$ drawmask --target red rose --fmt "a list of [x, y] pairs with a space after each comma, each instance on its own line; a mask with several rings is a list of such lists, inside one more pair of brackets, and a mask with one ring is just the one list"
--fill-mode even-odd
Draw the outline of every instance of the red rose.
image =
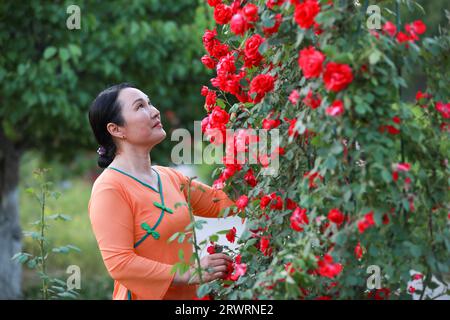
[[245, 67], [250, 67], [259, 65], [263, 58], [261, 54], [259, 53], [259, 49], [260, 45], [264, 42], [265, 39], [258, 34], [255, 34], [252, 36], [246, 41], [244, 51], [244, 57]]
[[394, 37], [397, 32], [397, 28], [396, 28], [395, 24], [389, 21], [387, 21], [383, 27], [383, 31], [392, 37]]
[[244, 176], [244, 179], [250, 186], [255, 187], [257, 183], [257, 181], [255, 177], [252, 169], [250, 168]]
[[209, 69], [214, 69], [216, 66], [216, 61], [209, 56], [208, 55], [204, 55], [201, 59], [201, 62]]
[[260, 242], [260, 247], [259, 247], [261, 252], [266, 256], [270, 255], [271, 251], [269, 245], [270, 247], [270, 241], [269, 237], [265, 236], [262, 236]]
[[215, 39], [212, 42], [211, 50], [207, 52], [211, 55], [211, 56], [216, 58], [219, 59], [224, 56], [228, 54], [230, 50], [229, 46], [220, 42], [219, 40]]
[[217, 5], [222, 3], [222, 0], [207, 0], [209, 6], [213, 7], [217, 6]]
[[211, 43], [217, 35], [217, 33], [216, 29], [212, 30], [210, 30], [206, 29], [203, 36], [202, 37], [202, 41], [204, 45], [206, 50], [208, 50], [208, 48], [207, 47], [211, 45]]
[[226, 235], [227, 240], [232, 243], [234, 243], [236, 235], [236, 229], [234, 226], [233, 228], [229, 230], [229, 231]]
[[220, 76], [227, 76], [228, 74], [232, 74], [236, 71], [235, 60], [233, 53], [230, 53], [225, 56], [222, 57], [217, 64], [216, 71], [217, 69], [217, 75]]
[[229, 119], [229, 114], [223, 109], [218, 106], [216, 106], [212, 111], [212, 112], [210, 115], [209, 124], [214, 127], [219, 125], [228, 123]]
[[262, 128], [266, 130], [270, 130], [277, 127], [281, 124], [281, 121], [278, 119], [263, 119], [262, 124]]
[[325, 254], [323, 259], [322, 260], [318, 260], [318, 270], [317, 270], [320, 275], [324, 277], [333, 278], [340, 274], [343, 268], [341, 264], [337, 263], [334, 263], [333, 259], [332, 258], [329, 254]]
[[325, 86], [327, 90], [336, 92], [340, 91], [344, 89], [353, 81], [353, 77], [352, 70], [350, 66], [346, 64], [342, 64], [331, 62], [326, 65], [324, 74], [323, 75], [323, 79], [325, 83]]
[[270, 92], [274, 89], [274, 85], [275, 79], [270, 75], [264, 74], [263, 74], [256, 76], [252, 81], [251, 80], [249, 93], [251, 95], [256, 93], [256, 95], [253, 102], [257, 103], [261, 101], [264, 97], [266, 93]]
[[283, 206], [283, 201], [281, 197], [282, 196], [278, 196], [274, 193], [273, 193], [270, 195], [271, 199], [271, 203], [270, 208], [273, 210], [282, 210]]
[[289, 120], [290, 119], [285, 119], [289, 122], [288, 135], [290, 136], [294, 136], [294, 138], [298, 136], [300, 134], [296, 131], [295, 127], [296, 127], [297, 118], [296, 118]]
[[296, 23], [301, 27], [299, 28], [307, 29], [314, 25], [314, 19], [320, 11], [320, 7], [317, 0], [306, 0], [296, 6], [294, 14], [294, 19]]
[[418, 21], [415, 21], [411, 24], [406, 24], [405, 27], [406, 32], [408, 33], [412, 41], [413, 40], [419, 40], [418, 34], [419, 35], [423, 34], [426, 30], [426, 25], [420, 20], [416, 20]]
[[322, 71], [322, 65], [325, 59], [325, 55], [321, 52], [315, 49], [315, 48], [311, 46], [305, 49], [304, 49], [299, 52], [298, 64], [304, 75], [307, 79], [311, 78], [315, 78], [319, 77]]
[[417, 20], [412, 23], [412, 30], [416, 33], [420, 35], [426, 32], [426, 26], [421, 20]]
[[336, 100], [325, 110], [326, 114], [332, 116], [338, 116], [344, 113], [344, 106], [342, 101], [338, 100]]
[[[242, 263], [240, 263], [240, 256], [239, 254], [236, 258], [236, 261], [234, 265], [234, 273], [230, 276], [229, 280], [236, 281], [242, 276], [245, 275], [245, 274], [247, 270], [247, 265]], [[239, 260], [239, 264], [238, 262]]]
[[215, 105], [217, 97], [216, 96], [216, 92], [212, 90], [210, 90], [207, 95], [206, 98], [205, 104], [208, 106], [212, 106]]
[[419, 280], [423, 279], [423, 275], [421, 273], [417, 273], [413, 275], [413, 279], [415, 280]]
[[312, 91], [310, 89], [308, 93], [306, 96], [302, 101], [305, 105], [313, 109], [315, 109], [319, 107], [321, 103], [321, 97], [318, 95], [315, 97]]
[[230, 26], [232, 32], [237, 35], [242, 35], [247, 31], [248, 27], [247, 21], [246, 20], [244, 16], [239, 12], [240, 13], [236, 13], [231, 19]]
[[289, 101], [294, 105], [296, 105], [298, 103], [300, 96], [299, 92], [297, 90], [293, 90], [290, 94], [288, 98]]
[[296, 202], [289, 198], [287, 198], [286, 201], [286, 209], [292, 210], [296, 209], [297, 205], [298, 206]]
[[202, 86], [201, 93], [201, 95], [206, 97], [209, 92], [209, 90], [207, 86]]
[[270, 196], [266, 195], [262, 197], [260, 201], [260, 208], [262, 209], [266, 208], [268, 204], [269, 204], [271, 200]]
[[309, 223], [309, 220], [306, 214], [306, 209], [298, 207], [292, 212], [292, 214], [290, 218], [290, 225], [293, 230], [300, 232], [304, 230], [302, 226]]
[[342, 224], [342, 223], [344, 220], [344, 216], [342, 212], [338, 209], [331, 209], [328, 214], [328, 219], [332, 222], [338, 225]]
[[213, 254], [216, 253], [215, 247], [214, 243], [211, 243], [211, 245], [207, 247], [207, 251], [209, 254]]
[[241, 212], [247, 206], [248, 202], [248, 196], [245, 195], [241, 195], [236, 201], [236, 205]]
[[399, 163], [396, 165], [396, 169], [399, 171], [401, 171], [408, 172], [410, 170], [411, 166], [409, 163]]
[[399, 43], [403, 43], [413, 40], [410, 36], [402, 32], [398, 32], [397, 36], [396, 37], [396, 38]]
[[431, 95], [427, 93], [423, 93], [423, 92], [419, 90], [418, 92], [417, 90], [416, 96], [416, 100], [419, 101], [423, 99], [426, 99], [431, 98]]
[[231, 20], [232, 16], [232, 9], [229, 5], [220, 4], [216, 5], [214, 9], [214, 18], [217, 24], [226, 24]]
[[435, 109], [441, 114], [443, 118], [448, 119], [450, 118], [450, 103], [437, 102], [435, 106]]
[[398, 171], [393, 171], [392, 176], [393, 181], [396, 182], [398, 181], [398, 177], [399, 177]]
[[368, 228], [374, 225], [375, 225], [375, 223], [373, 219], [373, 213], [372, 211], [366, 214], [365, 214], [364, 218], [357, 223], [357, 227], [360, 233], [362, 234]]
[[359, 241], [354, 250], [355, 255], [358, 260], [362, 258], [363, 252], [363, 250], [360, 243]]
[[242, 11], [245, 16], [246, 19], [251, 22], [254, 22], [258, 21], [259, 17], [258, 16], [258, 6], [254, 4], [248, 3], [250, 4], [246, 4], [243, 8]]

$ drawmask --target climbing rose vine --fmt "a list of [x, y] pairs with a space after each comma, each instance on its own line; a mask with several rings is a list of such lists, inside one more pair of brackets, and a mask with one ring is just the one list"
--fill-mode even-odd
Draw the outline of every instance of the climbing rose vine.
[[[247, 223], [244, 233], [238, 237], [235, 228], [223, 231], [228, 242], [239, 245], [225, 279], [202, 285], [198, 296], [219, 299], [410, 299], [414, 294], [424, 299], [423, 285], [433, 288], [432, 277], [444, 282], [450, 267], [449, 208], [449, 134], [450, 130], [449, 77], [450, 42], [447, 29], [434, 37], [427, 37], [426, 25], [421, 21], [401, 21], [393, 0], [377, 3], [392, 10], [384, 12], [381, 30], [368, 30], [365, 21], [365, 5], [359, 9], [352, 1], [306, 0], [233, 1], [207, 0], [215, 26], [205, 31], [202, 40], [206, 53], [200, 60], [212, 73], [211, 80], [203, 86], [201, 93], [205, 98], [205, 117], [202, 122], [202, 132], [215, 144], [224, 144], [225, 129], [249, 129], [280, 130], [281, 144], [266, 156], [256, 156], [257, 164], [237, 163], [235, 155], [239, 152], [248, 152], [252, 140], [241, 131], [225, 147], [224, 167], [214, 170], [214, 187], [228, 191], [234, 187], [240, 194], [235, 207], [224, 210], [226, 215], [233, 209]], [[403, 101], [401, 92], [409, 86], [407, 78], [414, 65], [427, 77], [427, 86], [418, 91], [415, 101]], [[367, 267], [376, 265], [381, 271], [381, 288], [369, 289]], [[273, 158], [273, 154], [279, 156], [280, 168], [276, 176], [260, 175]], [[218, 237], [213, 235], [207, 253], [219, 252], [227, 249], [214, 244]], [[421, 283], [417, 286], [411, 285], [412, 281]]]

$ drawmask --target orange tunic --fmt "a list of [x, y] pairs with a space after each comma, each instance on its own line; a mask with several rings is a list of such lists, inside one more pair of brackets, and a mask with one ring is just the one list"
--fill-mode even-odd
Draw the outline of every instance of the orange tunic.
[[[171, 286], [174, 275], [171, 271], [172, 266], [179, 261], [179, 250], [183, 249], [185, 262], [189, 263], [194, 247], [186, 240], [180, 244], [177, 240], [170, 242], [166, 241], [176, 232], [183, 232], [190, 221], [189, 211], [186, 205], [175, 205], [187, 201], [187, 187], [180, 190], [182, 184], [187, 185], [189, 178], [173, 168], [153, 165], [153, 169], [158, 173], [162, 189], [163, 201], [168, 211], [162, 209], [160, 194], [127, 175], [109, 168], [104, 170], [94, 183], [88, 207], [91, 224], [105, 265], [114, 282], [113, 299], [192, 299], [196, 297], [197, 285]], [[191, 184], [191, 204], [194, 215], [211, 218], [218, 217], [222, 209], [236, 204], [221, 190], [217, 190], [194, 179]], [[162, 215], [161, 220], [155, 229], [156, 233], [148, 229], [154, 227]], [[147, 228], [142, 228], [145, 222]], [[173, 213], [168, 212], [171, 208]]]

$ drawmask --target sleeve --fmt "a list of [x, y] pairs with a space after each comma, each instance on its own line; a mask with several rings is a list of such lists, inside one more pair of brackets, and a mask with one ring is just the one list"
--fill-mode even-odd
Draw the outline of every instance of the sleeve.
[[[191, 206], [192, 206], [194, 215], [209, 218], [218, 218], [223, 210], [224, 209], [235, 205], [235, 201], [229, 198], [227, 194], [222, 190], [214, 188], [194, 179], [191, 183], [190, 195], [191, 199]], [[188, 197], [188, 192], [187, 187], [189, 183], [189, 178], [184, 175], [176, 169], [169, 168], [176, 177], [179, 182], [180, 180], [180, 186], [184, 185], [183, 190], [186, 200]], [[230, 210], [228, 216], [232, 216], [236, 215], [235, 210]]]
[[162, 263], [145, 258], [136, 254], [133, 247], [134, 243], [134, 219], [130, 206], [118, 190], [112, 187], [106, 187], [99, 190], [92, 196], [89, 202], [89, 212], [92, 228], [96, 238], [105, 265], [111, 277], [119, 282], [133, 293], [145, 299], [162, 299], [172, 282], [175, 274], [171, 272], [172, 265]]

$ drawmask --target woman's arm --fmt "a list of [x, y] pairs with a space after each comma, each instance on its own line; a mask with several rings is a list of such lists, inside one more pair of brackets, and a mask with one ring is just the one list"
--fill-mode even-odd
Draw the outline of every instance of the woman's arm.
[[[231, 199], [223, 190], [216, 189], [201, 182], [194, 179], [191, 182], [190, 197], [194, 215], [211, 218], [217, 218], [222, 211], [224, 209], [235, 205], [235, 200]], [[188, 192], [189, 178], [185, 176], [180, 172], [170, 167], [171, 172], [176, 175], [180, 185], [184, 185], [183, 190], [184, 195], [188, 200]], [[232, 216], [236, 214], [232, 209], [227, 216]], [[237, 197], [236, 193], [233, 197]]]

